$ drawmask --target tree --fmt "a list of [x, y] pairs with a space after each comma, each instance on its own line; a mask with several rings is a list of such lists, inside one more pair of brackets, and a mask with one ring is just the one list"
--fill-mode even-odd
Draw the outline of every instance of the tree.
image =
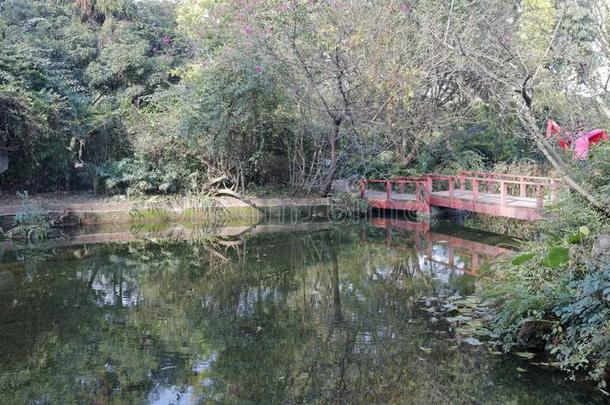
[[[574, 10], [569, 2], [552, 3], [546, 0], [528, 0], [519, 7], [505, 2], [496, 2], [492, 6], [487, 2], [470, 3], [468, 7], [460, 9], [461, 1], [451, 2], [455, 6], [449, 10], [439, 4], [438, 10], [446, 10], [434, 16], [436, 24], [430, 24], [432, 35], [454, 55], [454, 60], [465, 70], [479, 77], [486, 102], [493, 102], [503, 106], [503, 110], [519, 119], [525, 131], [568, 185], [594, 206], [610, 215], [608, 208], [595, 193], [587, 189], [578, 181], [575, 167], [568, 161], [545, 138], [540, 128], [551, 114], [573, 116], [572, 120], [591, 120], [586, 111], [596, 99], [583, 92], [581, 85], [583, 74], [599, 71], [594, 67], [583, 70], [583, 51], [592, 44], [590, 35], [583, 35], [582, 26], [572, 23], [582, 10]], [[459, 18], [453, 18], [443, 31], [432, 28], [442, 26], [441, 21], [448, 21], [452, 13], [460, 13]], [[572, 24], [567, 24], [571, 15]], [[576, 30], [569, 28], [576, 26]]]

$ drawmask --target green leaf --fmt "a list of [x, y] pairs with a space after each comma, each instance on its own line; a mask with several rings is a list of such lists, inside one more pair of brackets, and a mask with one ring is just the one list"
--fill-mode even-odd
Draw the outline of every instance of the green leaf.
[[570, 235], [567, 240], [568, 243], [571, 244], [577, 244], [581, 242], [583, 238], [583, 237], [580, 233], [578, 234]]
[[589, 236], [590, 232], [589, 228], [586, 226], [583, 226], [579, 227], [579, 233], [585, 237]]
[[558, 268], [569, 261], [569, 251], [567, 248], [560, 246], [555, 246], [550, 249], [549, 252], [542, 262], [542, 264], [550, 268], [554, 269]]
[[516, 352], [515, 354], [520, 357], [527, 359], [531, 359], [536, 356], [534, 355], [536, 354], [529, 352]]
[[535, 257], [535, 253], [524, 253], [512, 259], [511, 264], [517, 266], [529, 261], [530, 260]]
[[482, 345], [482, 343], [481, 341], [477, 339], [472, 337], [469, 337], [462, 340], [466, 343], [473, 346], [478, 346]]

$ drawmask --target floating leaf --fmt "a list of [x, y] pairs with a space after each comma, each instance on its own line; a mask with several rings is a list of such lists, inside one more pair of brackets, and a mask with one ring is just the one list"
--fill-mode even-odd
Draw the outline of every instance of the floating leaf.
[[520, 357], [527, 359], [531, 359], [536, 356], [534, 355], [536, 354], [529, 352], [516, 352], [515, 354]]
[[485, 328], [477, 328], [471, 330], [471, 334], [477, 336], [481, 337], [485, 337], [492, 336], [492, 332], [489, 330]]
[[586, 226], [583, 226], [579, 227], [579, 233], [585, 237], [589, 236], [590, 232], [589, 228]]
[[482, 342], [477, 339], [472, 337], [469, 337], [462, 340], [466, 343], [473, 346], [478, 346], [482, 345]]
[[468, 322], [472, 320], [472, 318], [471, 317], [459, 315], [460, 316], [451, 317], [447, 317], [446, 319], [447, 321], [452, 323], [461, 322]]
[[527, 370], [520, 367], [516, 367], [518, 368], [516, 370], [521, 373], [523, 373], [527, 371]]
[[474, 328], [481, 328], [483, 325], [482, 321], [478, 319], [474, 319], [470, 321], [468, 321], [468, 326]]

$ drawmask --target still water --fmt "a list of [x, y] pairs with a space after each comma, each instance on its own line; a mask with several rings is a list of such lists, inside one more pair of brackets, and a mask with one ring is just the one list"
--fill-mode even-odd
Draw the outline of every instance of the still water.
[[602, 403], [603, 399], [592, 390], [565, 380], [559, 373], [536, 368], [517, 358], [462, 344], [437, 322], [433, 323], [422, 309], [418, 299], [442, 294], [473, 294], [479, 269], [512, 244], [504, 238], [447, 225], [436, 229], [404, 221], [393, 224], [381, 219], [374, 223], [343, 226], [316, 224], [301, 227], [270, 225], [247, 230], [226, 229], [215, 233], [206, 232], [141, 238], [129, 231], [83, 235], [35, 248], [2, 244], [0, 268], [0, 404], [142, 403], [159, 404], [223, 403], [265, 404], [277, 403], [531, 404], [569, 404]]

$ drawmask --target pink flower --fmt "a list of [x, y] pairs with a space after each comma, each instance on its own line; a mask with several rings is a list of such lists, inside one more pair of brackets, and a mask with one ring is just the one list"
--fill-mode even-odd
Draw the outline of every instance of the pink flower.
[[164, 35], [163, 38], [163, 44], [167, 46], [171, 44], [171, 39], [168, 35]]
[[410, 9], [410, 6], [404, 3], [399, 6], [399, 10], [403, 13], [408, 13]]
[[260, 73], [259, 74], [263, 72], [263, 70], [262, 66], [258, 65], [256, 65], [255, 69], [256, 73]]

